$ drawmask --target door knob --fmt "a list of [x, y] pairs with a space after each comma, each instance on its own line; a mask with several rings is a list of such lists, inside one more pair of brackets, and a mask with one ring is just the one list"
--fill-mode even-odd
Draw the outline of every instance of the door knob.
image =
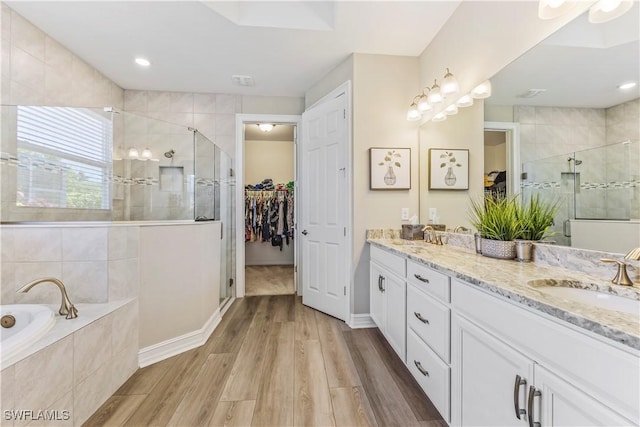
[[301, 233], [306, 236], [307, 234], [308, 236], [308, 231], [307, 230], [303, 230]]

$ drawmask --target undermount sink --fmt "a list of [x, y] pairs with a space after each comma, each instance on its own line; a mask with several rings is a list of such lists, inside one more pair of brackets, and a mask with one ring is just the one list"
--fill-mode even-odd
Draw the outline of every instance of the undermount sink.
[[640, 300], [621, 296], [599, 290], [594, 285], [577, 281], [567, 280], [545, 279], [529, 280], [528, 285], [533, 287], [547, 295], [560, 297], [572, 301], [593, 305], [599, 308], [609, 310], [613, 310], [636, 315], [640, 315]]

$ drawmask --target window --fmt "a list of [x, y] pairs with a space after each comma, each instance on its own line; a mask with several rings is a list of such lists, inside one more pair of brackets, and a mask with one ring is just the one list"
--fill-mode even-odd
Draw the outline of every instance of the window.
[[96, 110], [77, 108], [19, 106], [17, 114], [18, 163], [17, 186], [17, 206], [93, 209], [111, 209], [110, 189], [111, 160], [113, 133], [112, 129], [111, 114]]

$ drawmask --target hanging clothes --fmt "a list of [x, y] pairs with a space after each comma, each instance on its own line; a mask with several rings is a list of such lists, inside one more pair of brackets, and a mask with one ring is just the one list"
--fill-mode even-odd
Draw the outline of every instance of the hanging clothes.
[[272, 191], [245, 189], [245, 242], [271, 242], [271, 246], [278, 247], [282, 250], [284, 241], [288, 245], [294, 234], [294, 207], [293, 186], [279, 185], [280, 190]]

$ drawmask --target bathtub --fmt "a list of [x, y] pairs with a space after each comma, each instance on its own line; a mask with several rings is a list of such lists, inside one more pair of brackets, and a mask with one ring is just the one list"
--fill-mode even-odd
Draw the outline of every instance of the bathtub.
[[17, 304], [13, 305], [4, 305], [0, 306], [0, 316], [11, 315], [15, 318], [15, 325], [9, 328], [0, 327], [0, 349], [2, 361], [6, 362], [13, 358], [17, 354], [37, 341], [46, 334], [55, 322], [55, 315], [52, 309], [44, 305], [24, 304]]

